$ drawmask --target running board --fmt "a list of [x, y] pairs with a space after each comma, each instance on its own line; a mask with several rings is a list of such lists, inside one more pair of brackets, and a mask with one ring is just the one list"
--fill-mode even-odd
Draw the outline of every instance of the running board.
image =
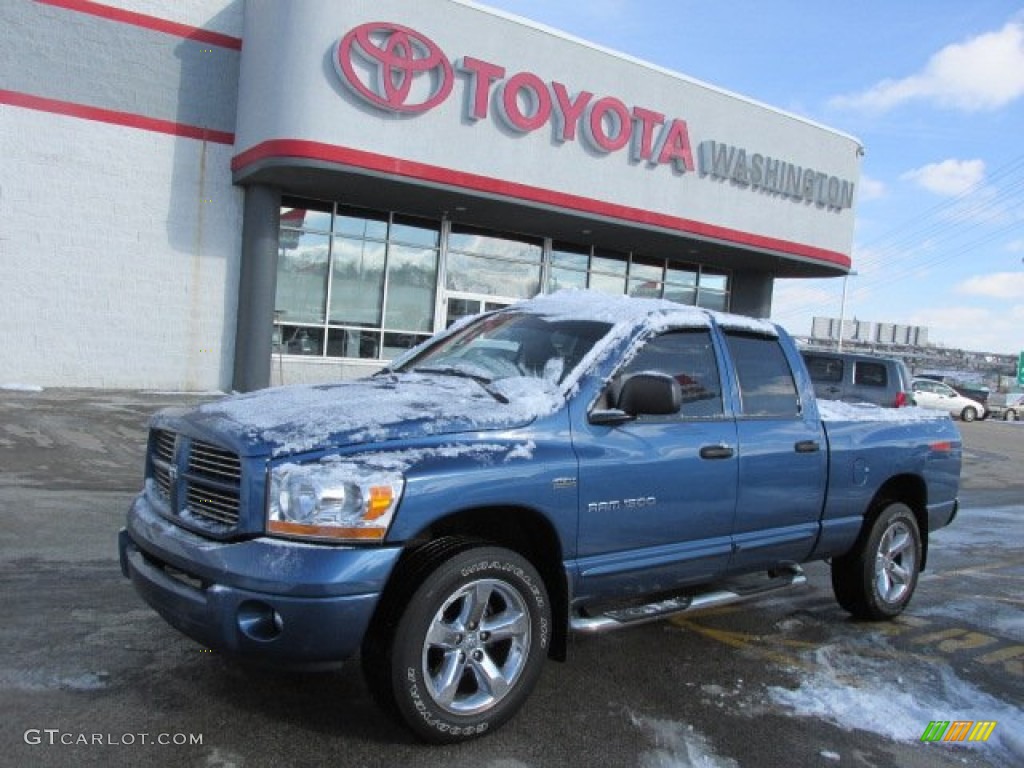
[[597, 633], [619, 628], [655, 621], [683, 612], [728, 604], [795, 586], [806, 584], [806, 577], [799, 566], [790, 566], [759, 584], [745, 584], [741, 581], [727, 582], [708, 592], [677, 596], [654, 602], [606, 611], [596, 616], [573, 616], [570, 620], [570, 627], [573, 631], [585, 633]]

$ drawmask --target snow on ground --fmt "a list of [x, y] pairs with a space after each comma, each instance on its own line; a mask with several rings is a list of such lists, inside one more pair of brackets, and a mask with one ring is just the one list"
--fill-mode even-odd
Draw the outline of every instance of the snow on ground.
[[[895, 741], [918, 742], [930, 722], [936, 720], [997, 721], [997, 725], [988, 742], [964, 743], [958, 747], [978, 752], [978, 757], [996, 764], [1024, 765], [1024, 715], [1018, 705], [1002, 701], [961, 680], [950, 667], [940, 660], [909, 660], [905, 657], [869, 658], [846, 652], [841, 645], [833, 644], [817, 649], [813, 654], [813, 662], [795, 689], [768, 687], [768, 693], [772, 701], [799, 716], [822, 719], [846, 730], [866, 730]], [[944, 744], [933, 748], [959, 748]]]
[[641, 754], [638, 764], [642, 768], [739, 768], [734, 760], [716, 755], [707, 739], [690, 725], [672, 721], [639, 716], [631, 713], [631, 722], [654, 742], [655, 748]]
[[0, 390], [21, 392], [36, 393], [44, 391], [42, 386], [28, 384], [12, 383], [7, 383], [5, 384], [0, 384]]

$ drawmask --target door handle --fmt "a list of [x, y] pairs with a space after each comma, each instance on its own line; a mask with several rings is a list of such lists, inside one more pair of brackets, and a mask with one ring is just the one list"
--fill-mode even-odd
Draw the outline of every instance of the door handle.
[[795, 444], [795, 451], [798, 453], [814, 453], [819, 451], [821, 446], [819, 442], [815, 440], [803, 440], [805, 441], [800, 441]]
[[716, 445], [708, 445], [700, 448], [699, 454], [702, 459], [726, 459], [731, 458], [734, 454], [734, 449], [728, 445], [722, 444]]

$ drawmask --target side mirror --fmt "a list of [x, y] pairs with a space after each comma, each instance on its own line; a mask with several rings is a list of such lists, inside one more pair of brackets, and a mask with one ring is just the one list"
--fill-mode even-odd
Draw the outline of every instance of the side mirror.
[[631, 420], [639, 415], [669, 415], [679, 412], [682, 401], [682, 393], [679, 383], [672, 377], [667, 374], [656, 372], [634, 374], [624, 381], [616, 399], [615, 408], [595, 411], [589, 416], [592, 424], [615, 424]]

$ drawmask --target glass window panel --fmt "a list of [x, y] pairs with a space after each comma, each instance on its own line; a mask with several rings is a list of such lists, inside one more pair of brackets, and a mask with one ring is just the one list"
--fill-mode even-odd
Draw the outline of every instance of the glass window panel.
[[438, 252], [433, 249], [417, 248], [391, 244], [388, 253], [387, 309], [384, 323], [385, 327], [396, 330], [429, 331], [433, 329]]
[[449, 237], [449, 250], [514, 259], [526, 260], [539, 263], [541, 259], [543, 250], [541, 241], [535, 238], [521, 237], [465, 228], [453, 230]]
[[530, 298], [539, 293], [540, 281], [540, 265], [530, 265], [450, 252], [448, 256], [446, 285], [448, 289], [462, 292], [523, 298]]
[[695, 287], [691, 287], [669, 284], [664, 285], [664, 298], [674, 302], [691, 306], [696, 304], [697, 292]]
[[446, 315], [447, 325], [450, 326], [463, 318], [478, 314], [483, 311], [482, 302], [479, 300], [452, 297], [447, 299], [447, 311]]
[[702, 287], [699, 291], [698, 306], [708, 309], [720, 311], [728, 311], [728, 294], [715, 291], [706, 290]]
[[549, 292], [553, 292], [564, 289], [585, 289], [587, 285], [587, 273], [584, 271], [578, 271], [553, 267], [550, 271], [548, 288]]
[[280, 320], [295, 322], [323, 322], [325, 316], [329, 238], [325, 235], [302, 233], [295, 231], [281, 230], [275, 303], [275, 314]]
[[430, 335], [423, 335], [400, 333], [383, 333], [383, 340], [382, 357], [385, 359], [394, 359], [406, 351], [428, 339]]
[[634, 279], [630, 278], [629, 283], [628, 292], [630, 296], [641, 298], [660, 298], [662, 294], [662, 284], [658, 281]]
[[[618, 382], [631, 373], [654, 371], [665, 373], [675, 379], [680, 385], [682, 397], [682, 406], [678, 414], [673, 414], [669, 419], [688, 418], [711, 418], [724, 416], [723, 400], [717, 363], [709, 330], [695, 330], [668, 333], [650, 340], [640, 351], [620, 372]], [[664, 421], [666, 417], [641, 417], [641, 421], [651, 419]]]
[[329, 357], [339, 357], [365, 359], [379, 359], [380, 343], [380, 332], [361, 329], [329, 329], [327, 353]]
[[388, 213], [382, 212], [339, 206], [335, 224], [335, 232], [341, 234], [353, 237], [362, 237], [386, 240], [388, 225]]
[[591, 273], [589, 287], [593, 290], [605, 293], [622, 295], [625, 291], [626, 279], [624, 276], [620, 277], [595, 273]]
[[700, 287], [722, 292], [728, 291], [728, 274], [702, 270], [700, 276]]
[[295, 355], [318, 356], [322, 355], [323, 347], [324, 329], [298, 326], [282, 325], [281, 329], [282, 351], [286, 354]]
[[604, 272], [619, 275], [625, 275], [627, 270], [627, 255], [605, 250], [595, 249], [591, 262], [591, 270]]
[[663, 260], [638, 257], [634, 257], [630, 266], [630, 277], [641, 280], [654, 281], [662, 281], [664, 270], [664, 265]]
[[557, 266], [586, 271], [588, 269], [589, 261], [589, 248], [582, 246], [575, 246], [562, 243], [553, 243], [551, 256], [553, 264]]
[[695, 286], [697, 283], [697, 269], [694, 267], [689, 267], [673, 266], [670, 264], [667, 269], [666, 281], [672, 283], [685, 286]]
[[295, 198], [283, 197], [280, 213], [280, 227], [314, 229], [329, 232], [331, 225], [331, 213], [333, 204], [326, 202], [306, 200]]
[[777, 339], [760, 337], [747, 334], [728, 333], [726, 337], [737, 371], [744, 415], [779, 418], [796, 418], [799, 414], [800, 404], [796, 387], [789, 364]]
[[333, 323], [379, 327], [381, 320], [384, 280], [385, 244], [372, 241], [335, 238], [334, 243], [330, 311], [329, 320]]
[[390, 241], [399, 242], [411, 245], [417, 245], [430, 248], [438, 248], [440, 236], [439, 224], [430, 221], [401, 216], [394, 216], [390, 232]]

